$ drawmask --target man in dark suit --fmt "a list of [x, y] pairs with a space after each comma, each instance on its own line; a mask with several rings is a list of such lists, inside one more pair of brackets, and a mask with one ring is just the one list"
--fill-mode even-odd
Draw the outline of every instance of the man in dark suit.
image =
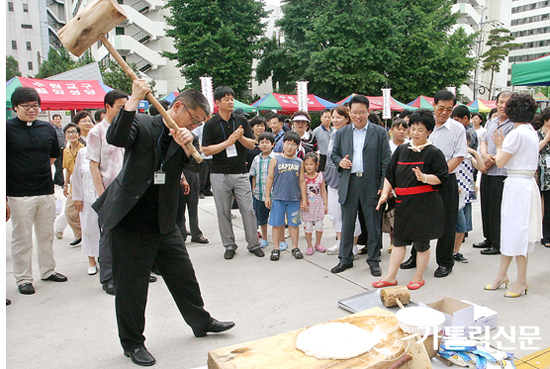
[[353, 123], [342, 128], [335, 133], [334, 142], [331, 159], [338, 168], [340, 173], [339, 192], [339, 201], [342, 211], [342, 230], [338, 265], [331, 269], [331, 273], [339, 273], [353, 266], [353, 254], [352, 250], [354, 227], [358, 209], [362, 209], [368, 232], [368, 240], [367, 245], [368, 257], [367, 262], [373, 276], [381, 276], [382, 272], [379, 265], [382, 236], [381, 231], [382, 212], [376, 210], [377, 203], [383, 184], [386, 168], [391, 158], [388, 136], [384, 128], [373, 124], [368, 121], [369, 111], [369, 100], [364, 95], [355, 95], [350, 101], [350, 117]]
[[180, 180], [184, 165], [195, 171], [200, 171], [200, 165], [196, 163], [184, 145], [193, 141], [193, 135], [185, 128], [204, 120], [210, 109], [206, 98], [198, 91], [190, 89], [180, 93], [167, 112], [180, 128], [177, 132], [164, 126], [162, 116], [153, 117], [136, 113], [139, 101], [145, 98], [146, 93], [151, 91], [147, 82], [142, 79], [133, 82], [133, 94], [112, 122], [107, 134], [108, 143], [125, 149], [124, 165], [120, 173], [93, 206], [99, 215], [100, 223], [111, 232], [113, 253], [113, 272], [116, 289], [116, 312], [120, 339], [126, 355], [137, 365], [153, 365], [156, 361], [144, 346], [145, 307], [151, 267], [156, 264], [185, 321], [190, 325], [196, 337], [204, 336], [209, 332], [221, 332], [233, 328], [234, 322], [218, 322], [205, 310], [198, 283], [180, 231], [176, 224]]

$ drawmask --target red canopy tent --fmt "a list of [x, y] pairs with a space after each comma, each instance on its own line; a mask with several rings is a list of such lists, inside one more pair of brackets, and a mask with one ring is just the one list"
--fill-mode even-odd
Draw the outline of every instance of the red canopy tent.
[[107, 92], [113, 89], [96, 80], [47, 80], [19, 77], [15, 77], [6, 84], [6, 108], [12, 108], [10, 99], [13, 92], [18, 86], [31, 87], [36, 89], [40, 96], [42, 110], [62, 110], [85, 109], [100, 109], [104, 107], [104, 98]]

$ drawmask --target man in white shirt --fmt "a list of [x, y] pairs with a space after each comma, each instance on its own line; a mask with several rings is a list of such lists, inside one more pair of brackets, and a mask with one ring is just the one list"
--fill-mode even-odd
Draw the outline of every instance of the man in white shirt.
[[[117, 90], [112, 90], [105, 95], [104, 102], [106, 113], [104, 119], [91, 129], [87, 138], [87, 157], [90, 161], [90, 169], [98, 197], [102, 195], [105, 190], [114, 180], [119, 173], [122, 167], [124, 158], [124, 149], [107, 143], [106, 136], [111, 122], [128, 100], [128, 96], [124, 92]], [[100, 282], [104, 291], [110, 295], [115, 295], [115, 288], [113, 280], [112, 261], [112, 255], [108, 232], [102, 230], [100, 240], [99, 256], [100, 270]]]

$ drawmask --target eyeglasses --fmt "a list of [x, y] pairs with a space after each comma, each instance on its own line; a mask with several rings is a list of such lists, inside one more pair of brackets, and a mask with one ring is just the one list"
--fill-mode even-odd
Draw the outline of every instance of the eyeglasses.
[[296, 148], [299, 146], [294, 143], [289, 141], [287, 141], [282, 144], [286, 146], [289, 148], [294, 149], [292, 148]]
[[79, 133], [75, 130], [69, 130], [71, 131], [66, 131], [65, 134], [68, 135], [75, 135]]
[[198, 127], [202, 125], [203, 125], [204, 117], [203, 119], [197, 118], [199, 117], [194, 117], [190, 112], [186, 105], [182, 102], [182, 104], [191, 118], [192, 119], [191, 122], [192, 125], [196, 125]]
[[18, 106], [22, 107], [25, 111], [28, 111], [32, 109], [34, 110], [38, 110], [40, 109], [40, 105], [37, 104], [33, 105], [29, 105], [23, 104]]
[[350, 114], [356, 116], [366, 116], [368, 113], [368, 111], [351, 111]]
[[436, 106], [438, 111], [441, 112], [445, 111], [450, 113], [451, 112], [453, 111], [453, 108], [451, 107], [446, 108], [438, 105], [439, 106]]

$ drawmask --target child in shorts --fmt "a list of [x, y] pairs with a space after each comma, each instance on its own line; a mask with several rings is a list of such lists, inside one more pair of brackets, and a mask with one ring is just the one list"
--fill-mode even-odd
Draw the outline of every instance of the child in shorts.
[[272, 152], [275, 142], [275, 138], [272, 133], [264, 132], [258, 138], [258, 146], [261, 152], [260, 154], [255, 156], [252, 162], [250, 169], [249, 174], [252, 179], [253, 201], [253, 206], [257, 220], [257, 225], [260, 227], [262, 238], [260, 242], [260, 247], [264, 248], [268, 246], [267, 235], [267, 228], [270, 211], [265, 205], [266, 191], [266, 181], [268, 174], [269, 165], [273, 156]]
[[[306, 255], [313, 255], [315, 250], [323, 253], [327, 250], [321, 243], [323, 232], [323, 217], [328, 213], [327, 202], [327, 192], [324, 179], [322, 172], [318, 172], [319, 160], [319, 155], [315, 152], [309, 152], [304, 157], [303, 162], [305, 175], [306, 187], [308, 210], [302, 212], [302, 217], [305, 224], [305, 231], [307, 246]], [[312, 243], [312, 236], [314, 224], [316, 232], [316, 242], [314, 247]]]
[[266, 183], [266, 194], [271, 194], [265, 198], [265, 206], [271, 210], [268, 224], [272, 226], [272, 230], [274, 249], [271, 254], [270, 259], [274, 261], [279, 260], [280, 256], [280, 245], [284, 240], [285, 213], [286, 215], [293, 245], [292, 254], [297, 259], [302, 259], [303, 255], [298, 247], [299, 231], [299, 227], [301, 223], [301, 210], [307, 210], [306, 188], [304, 174], [304, 169], [302, 160], [296, 157], [296, 152], [301, 141], [299, 134], [293, 131], [288, 131], [283, 138], [283, 153], [276, 155], [270, 162], [268, 175]]

